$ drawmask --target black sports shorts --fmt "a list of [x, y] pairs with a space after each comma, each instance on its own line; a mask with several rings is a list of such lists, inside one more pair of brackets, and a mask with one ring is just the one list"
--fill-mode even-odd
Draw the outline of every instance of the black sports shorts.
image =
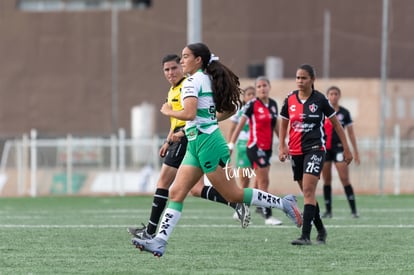
[[343, 162], [344, 160], [343, 150], [342, 146], [341, 148], [336, 147], [338, 148], [332, 149], [327, 150], [325, 160], [327, 162], [332, 162], [330, 161], [337, 162]]
[[166, 155], [164, 159], [164, 164], [178, 169], [179, 165], [180, 166], [185, 154], [187, 146], [188, 141], [186, 136], [184, 136], [177, 142], [175, 142], [171, 145], [169, 147], [167, 151]]
[[254, 147], [247, 148], [246, 152], [249, 159], [253, 166], [253, 168], [261, 167], [262, 168], [266, 167], [270, 165], [270, 159], [272, 154], [272, 150], [263, 150], [257, 147], [257, 145], [252, 146]]
[[311, 174], [319, 178], [322, 170], [325, 158], [325, 151], [312, 151], [306, 154], [298, 155], [291, 155], [291, 162], [293, 174], [294, 181], [298, 181], [303, 179], [303, 174]]

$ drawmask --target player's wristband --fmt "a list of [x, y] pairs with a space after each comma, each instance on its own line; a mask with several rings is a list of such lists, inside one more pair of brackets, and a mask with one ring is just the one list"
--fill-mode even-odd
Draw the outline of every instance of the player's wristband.
[[231, 142], [226, 145], [228, 146], [229, 150], [233, 150], [234, 148], [234, 143]]

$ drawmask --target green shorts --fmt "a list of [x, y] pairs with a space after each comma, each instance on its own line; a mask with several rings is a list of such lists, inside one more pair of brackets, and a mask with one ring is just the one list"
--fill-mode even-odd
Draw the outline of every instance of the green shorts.
[[251, 163], [247, 155], [247, 140], [240, 140], [242, 141], [238, 141], [236, 145], [236, 166], [240, 168], [248, 168], [252, 167]]
[[219, 128], [212, 133], [208, 134], [202, 133], [198, 131], [198, 133], [191, 133], [191, 140], [189, 139], [187, 146], [187, 150], [184, 158], [181, 165], [188, 165], [198, 167], [202, 169], [205, 174], [215, 171], [219, 165], [224, 168], [227, 164], [229, 162], [230, 156], [229, 150], [226, 141], [223, 136]]

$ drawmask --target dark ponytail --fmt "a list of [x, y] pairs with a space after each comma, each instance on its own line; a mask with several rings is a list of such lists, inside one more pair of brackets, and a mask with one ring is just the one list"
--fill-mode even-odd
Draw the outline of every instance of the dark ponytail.
[[212, 82], [213, 98], [216, 105], [216, 112], [233, 112], [243, 105], [242, 104], [240, 97], [242, 90], [239, 86], [240, 86], [239, 78], [228, 68], [217, 60], [211, 58], [212, 54], [206, 45], [202, 43], [197, 43], [186, 46], [191, 50], [195, 57], [201, 56], [202, 60], [202, 68], [206, 73], [210, 75]]

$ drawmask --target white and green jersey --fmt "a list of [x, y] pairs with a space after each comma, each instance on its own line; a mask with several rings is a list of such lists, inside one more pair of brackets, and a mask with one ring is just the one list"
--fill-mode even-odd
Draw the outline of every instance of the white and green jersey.
[[[249, 121], [247, 120], [238, 137], [237, 142], [242, 141], [243, 141], [247, 142], [249, 138]], [[233, 122], [237, 124], [239, 123], [241, 117], [243, 116], [245, 108], [246, 105], [245, 105], [235, 113], [230, 119]]]
[[[209, 76], [200, 70], [199, 69], [196, 73], [185, 79], [183, 84], [182, 91], [181, 95], [184, 109], [185, 109], [185, 104], [184, 99], [188, 97], [198, 97], [197, 113], [195, 119], [190, 121], [186, 121], [186, 133], [191, 133], [197, 135], [197, 130], [203, 133], [210, 134], [218, 128], [218, 124], [216, 116], [216, 107], [213, 98], [213, 94], [211, 86], [211, 81]], [[191, 139], [191, 135], [189, 136], [187, 135], [190, 141]]]

